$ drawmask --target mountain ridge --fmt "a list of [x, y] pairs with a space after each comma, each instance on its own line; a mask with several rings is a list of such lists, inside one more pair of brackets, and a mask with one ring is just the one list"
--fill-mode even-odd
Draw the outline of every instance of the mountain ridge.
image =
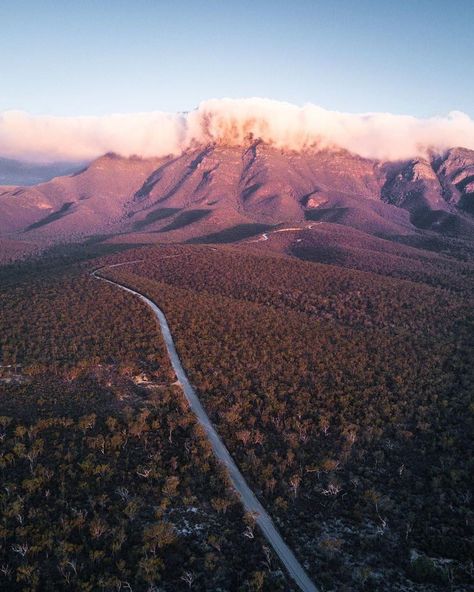
[[253, 138], [243, 147], [210, 144], [186, 151], [180, 155], [157, 158], [125, 157], [109, 152], [73, 174], [29, 187], [25, 186], [0, 188], [0, 236], [38, 241], [45, 244], [61, 241], [67, 242], [98, 234], [147, 234], [147, 240], [183, 241], [249, 224], [279, 225], [288, 223], [304, 224], [307, 220], [346, 225], [379, 236], [409, 235], [422, 231], [432, 231], [470, 238], [474, 228], [474, 151], [457, 147], [429, 159], [417, 158], [401, 161], [382, 161], [365, 158], [342, 149], [299, 152], [277, 149]]

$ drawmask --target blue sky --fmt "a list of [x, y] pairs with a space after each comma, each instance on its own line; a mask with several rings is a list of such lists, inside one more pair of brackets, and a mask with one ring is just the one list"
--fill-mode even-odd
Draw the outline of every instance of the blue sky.
[[0, 5], [0, 110], [20, 109], [35, 114], [86, 115], [157, 110], [177, 111], [193, 109], [200, 101], [214, 97], [244, 97], [259, 96], [301, 104], [309, 102], [331, 109], [353, 112], [380, 111], [428, 116], [460, 110], [474, 117], [474, 0], [379, 0], [247, 1], [215, 0], [201, 1], [103, 0], [99, 1], [1, 0]]

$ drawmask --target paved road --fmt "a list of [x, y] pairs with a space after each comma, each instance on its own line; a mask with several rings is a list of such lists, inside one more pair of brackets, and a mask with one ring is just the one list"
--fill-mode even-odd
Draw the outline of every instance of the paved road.
[[[290, 576], [303, 592], [317, 592], [317, 588], [309, 578], [304, 569], [279, 533], [270, 517], [256, 497], [250, 488], [210, 420], [188, 378], [179, 358], [165, 315], [155, 303], [142, 294], [113, 281], [104, 278], [97, 274], [101, 270], [96, 270], [91, 274], [97, 279], [112, 284], [123, 290], [138, 297], [151, 308], [159, 322], [166, 347], [174, 370], [191, 409], [204, 429], [218, 460], [225, 465], [232, 484], [238, 495], [246, 511], [252, 513], [263, 534], [282, 562]], [[113, 267], [138, 262], [137, 260], [108, 266]]]

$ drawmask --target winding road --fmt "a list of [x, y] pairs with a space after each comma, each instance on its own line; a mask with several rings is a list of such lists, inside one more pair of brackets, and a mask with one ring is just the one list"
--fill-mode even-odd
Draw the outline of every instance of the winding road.
[[130, 261], [100, 268], [92, 272], [92, 276], [98, 280], [106, 282], [140, 298], [153, 312], [158, 320], [171, 363], [180, 384], [191, 409], [204, 429], [216, 457], [225, 467], [231, 482], [246, 511], [253, 514], [256, 522], [266, 539], [280, 559], [290, 576], [303, 592], [319, 592], [316, 587], [309, 578], [304, 569], [291, 550], [284, 541], [270, 517], [249, 486], [216, 430], [203, 407], [195, 390], [189, 380], [179, 358], [166, 317], [159, 307], [151, 300], [142, 294], [123, 285], [98, 275], [99, 270], [138, 262], [140, 261]]
[[307, 229], [312, 229], [316, 225], [322, 224], [322, 222], [315, 222], [303, 227], [283, 228], [265, 232], [260, 235], [259, 238], [250, 240], [245, 242], [251, 243], [260, 242], [269, 240], [269, 234], [273, 234], [285, 232], [296, 231], [301, 231]]

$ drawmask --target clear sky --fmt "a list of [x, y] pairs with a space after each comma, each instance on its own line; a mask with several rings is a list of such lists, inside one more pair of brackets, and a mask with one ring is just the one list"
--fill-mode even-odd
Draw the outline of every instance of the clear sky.
[[330, 109], [354, 112], [381, 111], [428, 116], [460, 110], [474, 117], [474, 0], [239, 0], [166, 0], [0, 0], [0, 111], [18, 109], [35, 114], [86, 115], [157, 110], [178, 111], [191, 109], [207, 98], [260, 96], [300, 104], [311, 102]]

